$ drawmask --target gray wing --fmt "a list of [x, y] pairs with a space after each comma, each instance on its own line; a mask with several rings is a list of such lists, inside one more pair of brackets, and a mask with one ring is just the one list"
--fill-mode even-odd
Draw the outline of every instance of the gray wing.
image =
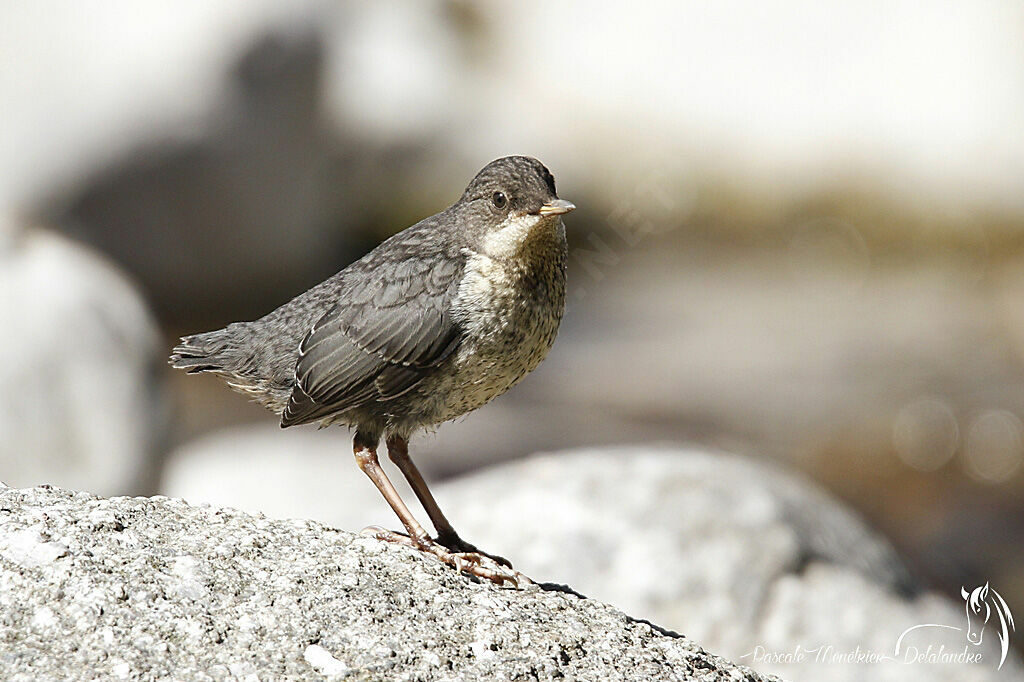
[[316, 421], [331, 414], [370, 404], [389, 401], [411, 390], [434, 368], [452, 353], [461, 339], [461, 330], [451, 317], [450, 308], [460, 280], [462, 261], [438, 256], [427, 258], [400, 258], [372, 265], [357, 263], [338, 303], [314, 324], [301, 343], [295, 376], [296, 383], [282, 416], [281, 427]]

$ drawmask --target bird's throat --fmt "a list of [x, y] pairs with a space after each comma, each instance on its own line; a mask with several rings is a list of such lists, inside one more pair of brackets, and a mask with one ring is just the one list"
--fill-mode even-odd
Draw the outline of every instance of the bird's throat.
[[556, 217], [545, 217], [533, 214], [511, 217], [505, 221], [500, 228], [488, 234], [483, 243], [482, 253], [495, 260], [511, 264], [529, 265], [554, 256], [564, 245], [564, 228], [560, 219]]

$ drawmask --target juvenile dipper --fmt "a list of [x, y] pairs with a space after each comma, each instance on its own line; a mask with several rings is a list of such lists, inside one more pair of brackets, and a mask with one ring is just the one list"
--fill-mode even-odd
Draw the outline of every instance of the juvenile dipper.
[[[354, 428], [354, 457], [402, 521], [407, 534], [369, 528], [380, 539], [402, 543], [431, 554], [458, 569], [500, 584], [529, 581], [502, 558], [483, 553], [461, 539], [443, 514], [407, 451], [411, 433], [462, 416], [507, 391], [543, 360], [555, 339], [564, 309], [567, 246], [562, 216], [576, 206], [557, 197], [553, 176], [543, 164], [531, 157], [511, 156], [492, 161], [479, 172], [456, 203], [389, 238], [355, 263], [256, 321], [229, 324], [225, 329], [183, 337], [171, 356], [170, 363], [191, 373], [212, 371], [280, 416], [282, 428], [317, 421], [322, 427], [336, 422]], [[389, 455], [408, 481], [439, 535], [433, 540], [413, 516], [378, 463], [377, 450], [384, 435]]]

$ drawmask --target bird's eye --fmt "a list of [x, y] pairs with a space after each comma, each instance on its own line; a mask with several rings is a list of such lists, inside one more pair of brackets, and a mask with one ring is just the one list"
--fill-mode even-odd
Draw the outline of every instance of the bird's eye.
[[508, 202], [506, 195], [502, 192], [499, 191], [494, 193], [491, 198], [493, 204], [498, 210], [505, 208]]

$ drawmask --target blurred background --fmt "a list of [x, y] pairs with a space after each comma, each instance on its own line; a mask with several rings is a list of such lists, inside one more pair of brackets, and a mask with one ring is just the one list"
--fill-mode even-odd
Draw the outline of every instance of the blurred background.
[[[314, 515], [307, 507], [273, 507], [275, 499], [303, 498], [303, 451], [316, 450], [326, 476], [366, 483], [352, 463], [346, 431], [281, 433], [274, 418], [213, 378], [172, 372], [164, 362], [177, 336], [260, 316], [359, 257], [386, 236], [452, 203], [482, 165], [507, 153], [537, 156], [554, 172], [560, 195], [580, 206], [570, 217], [569, 303], [559, 339], [545, 363], [512, 392], [468, 417], [414, 442], [413, 456], [435, 481], [529, 454], [577, 446], [684, 442], [782, 464], [820, 483], [887, 535], [923, 583], [957, 600], [960, 586], [992, 582], [1013, 606], [1024, 608], [1024, 87], [1024, 8], [1014, 0], [664, 2], [597, 5], [579, 2], [273, 2], [245, 0], [80, 3], [44, 0], [0, 9], [0, 327], [0, 480], [20, 486], [50, 483], [105, 494], [169, 494], [231, 505], [233, 481], [248, 475], [264, 478], [253, 505], [278, 513]], [[327, 507], [333, 502], [329, 478], [319, 484]], [[253, 460], [259, 447], [286, 453]], [[372, 515], [389, 524], [383, 502]]]

